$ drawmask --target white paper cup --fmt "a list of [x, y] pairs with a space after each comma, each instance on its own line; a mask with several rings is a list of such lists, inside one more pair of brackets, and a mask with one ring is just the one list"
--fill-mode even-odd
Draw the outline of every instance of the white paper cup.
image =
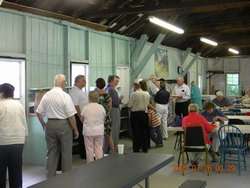
[[224, 125], [228, 125], [229, 121], [227, 120], [225, 120], [224, 123]]
[[118, 154], [123, 155], [124, 153], [124, 144], [118, 144]]

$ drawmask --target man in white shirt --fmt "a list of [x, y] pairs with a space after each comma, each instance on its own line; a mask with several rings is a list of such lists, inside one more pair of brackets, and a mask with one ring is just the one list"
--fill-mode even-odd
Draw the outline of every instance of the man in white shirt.
[[77, 113], [75, 116], [77, 127], [80, 134], [78, 140], [77, 140], [79, 144], [77, 148], [81, 158], [84, 159], [86, 159], [86, 154], [84, 140], [82, 133], [82, 127], [83, 127], [81, 119], [81, 114], [83, 107], [87, 105], [88, 103], [88, 97], [86, 93], [82, 90], [86, 85], [86, 80], [84, 75], [79, 75], [75, 77], [75, 80], [73, 88], [71, 89], [69, 93], [72, 99], [76, 109]]
[[176, 115], [184, 117], [184, 116], [188, 115], [188, 106], [190, 102], [190, 90], [188, 86], [184, 83], [184, 79], [181, 77], [179, 77], [176, 79], [177, 83], [175, 87], [174, 86], [173, 94], [176, 99], [175, 110]]
[[[44, 130], [45, 130], [46, 138], [48, 153], [47, 168], [48, 166], [48, 178], [55, 176], [59, 158], [61, 152], [62, 158], [62, 170], [63, 172], [71, 170], [72, 166], [72, 128], [76, 139], [80, 135], [77, 129], [74, 115], [76, 114], [75, 108], [71, 98], [67, 93], [62, 90], [65, 88], [65, 76], [61, 74], [55, 76], [54, 83], [54, 87], [44, 95], [38, 107], [36, 112]], [[47, 115], [48, 121], [46, 124], [43, 117]]]

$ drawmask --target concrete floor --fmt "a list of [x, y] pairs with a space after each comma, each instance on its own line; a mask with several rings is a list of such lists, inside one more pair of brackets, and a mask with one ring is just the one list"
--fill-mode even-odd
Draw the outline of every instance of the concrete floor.
[[[191, 170], [187, 170], [184, 177], [180, 172], [176, 172], [174, 169], [178, 161], [176, 160], [164, 168], [159, 171], [150, 178], [150, 184], [152, 188], [178, 188], [184, 181], [188, 179], [201, 180], [205, 180], [207, 183], [207, 188], [217, 188], [221, 187], [228, 188], [250, 188], [250, 179], [249, 181], [250, 173], [250, 153], [247, 157], [248, 167], [247, 171], [242, 171], [241, 177], [235, 171], [234, 173], [225, 171], [219, 174], [214, 171], [208, 177], [205, 172], [194, 172]], [[34, 184], [46, 179], [46, 172], [44, 167], [38, 166], [24, 166], [23, 171], [23, 187], [27, 187]], [[168, 139], [164, 144], [164, 147], [160, 148], [152, 148], [149, 153], [173, 154], [177, 157], [178, 152], [173, 150], [174, 140], [175, 139], [174, 135], [170, 135]], [[130, 140], [126, 139], [122, 139], [121, 142], [125, 144], [126, 148], [126, 152], [131, 152], [132, 144]], [[74, 156], [73, 162], [74, 168], [80, 164], [84, 164], [86, 162], [82, 160], [77, 156]], [[141, 182], [140, 184], [134, 187], [135, 188], [144, 187], [144, 182]]]

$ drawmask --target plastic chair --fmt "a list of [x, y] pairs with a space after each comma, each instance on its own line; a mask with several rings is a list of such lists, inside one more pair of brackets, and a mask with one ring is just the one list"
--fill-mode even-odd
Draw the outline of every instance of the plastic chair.
[[[205, 141], [204, 134], [204, 130], [202, 126], [200, 125], [192, 125], [192, 126], [185, 128], [184, 129], [184, 145], [182, 148], [181, 157], [182, 155], [182, 165], [184, 165], [184, 152], [205, 152], [205, 166], [208, 167], [208, 149]], [[209, 176], [209, 171], [207, 167], [207, 173]], [[183, 170], [183, 174], [184, 176], [184, 172]]]
[[[224, 169], [226, 160], [231, 161], [235, 161], [237, 162], [238, 172], [239, 176], [241, 173], [241, 162], [245, 163], [244, 164], [244, 168], [246, 171], [246, 152], [247, 148], [244, 141], [244, 136], [240, 130], [240, 129], [232, 125], [225, 125], [220, 127], [218, 132], [220, 141], [220, 150], [221, 156], [220, 163], [223, 164]], [[232, 155], [236, 155], [238, 157], [235, 159], [227, 158], [227, 156], [229, 153], [232, 157]]]

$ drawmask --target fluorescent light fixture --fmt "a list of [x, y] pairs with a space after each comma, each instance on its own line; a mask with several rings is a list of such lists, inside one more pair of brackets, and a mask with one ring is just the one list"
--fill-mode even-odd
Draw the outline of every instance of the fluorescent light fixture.
[[136, 16], [141, 17], [145, 14], [141, 13], [140, 13]]
[[214, 41], [207, 38], [202, 37], [201, 36], [200, 41], [208, 44], [213, 46], [217, 46], [218, 44], [218, 43]]
[[0, 0], [0, 7], [2, 5], [3, 1], [4, 0]]
[[180, 28], [165, 21], [156, 17], [152, 16], [150, 16], [149, 19], [150, 22], [162, 27], [169, 30], [179, 34], [183, 34], [184, 32], [184, 30]]
[[234, 54], [239, 54], [239, 51], [235, 49], [231, 48], [229, 48], [228, 51]]
[[113, 24], [108, 27], [111, 28], [112, 28], [116, 26], [118, 24], [115, 22], [113, 23], [111, 23]]
[[125, 25], [123, 26], [117, 31], [122, 32], [124, 31], [129, 27]]

